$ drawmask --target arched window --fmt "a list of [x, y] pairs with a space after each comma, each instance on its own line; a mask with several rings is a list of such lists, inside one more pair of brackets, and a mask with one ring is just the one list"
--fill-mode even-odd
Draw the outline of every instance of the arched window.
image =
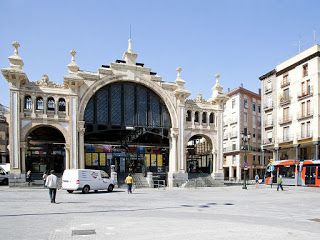
[[24, 102], [25, 109], [31, 110], [32, 108], [32, 100], [30, 96], [26, 96], [25, 99], [25, 104]]
[[50, 111], [54, 111], [55, 109], [55, 102], [53, 98], [48, 98], [47, 109]]
[[195, 118], [194, 122], [199, 122], [199, 112], [195, 112]]
[[188, 109], [186, 117], [186, 121], [191, 121], [191, 111], [189, 110]]
[[207, 123], [207, 113], [205, 112], [203, 112], [202, 117], [202, 123]]
[[38, 97], [36, 101], [36, 110], [43, 110], [44, 108], [43, 100], [42, 97]]
[[211, 113], [209, 118], [211, 119], [209, 119], [210, 123], [214, 123], [214, 113]]
[[59, 107], [58, 110], [64, 112], [66, 108], [66, 104], [64, 99], [62, 98], [60, 98], [58, 103]]

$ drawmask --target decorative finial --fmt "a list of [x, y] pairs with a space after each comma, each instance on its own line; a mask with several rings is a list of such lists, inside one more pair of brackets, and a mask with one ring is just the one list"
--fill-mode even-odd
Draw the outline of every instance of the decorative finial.
[[216, 80], [216, 84], [220, 83], [219, 82], [220, 75], [218, 74], [215, 75]]
[[72, 57], [71, 62], [71, 63], [67, 65], [67, 70], [68, 68], [69, 73], [74, 73], [78, 71], [79, 70], [79, 66], [75, 63], [75, 56], [77, 53], [73, 50], [72, 50], [69, 52]]
[[12, 44], [14, 47], [15, 48], [14, 55], [18, 55], [18, 47], [20, 47], [20, 44], [18, 42], [14, 41]]
[[20, 44], [18, 42], [14, 41], [12, 44], [12, 45], [15, 49], [14, 51], [14, 55], [13, 55], [8, 58], [10, 62], [10, 68], [15, 68], [22, 69], [22, 68], [24, 65], [23, 61], [19, 55], [18, 54], [18, 47], [20, 47]]
[[132, 40], [130, 39], [127, 41], [129, 42], [128, 47], [128, 51], [127, 49], [128, 53], [132, 53], [133, 52], [132, 47]]
[[179, 67], [175, 70], [178, 72], [177, 77], [178, 78], [182, 78], [180, 76], [180, 72], [183, 70]]
[[70, 61], [75, 62], [75, 56], [77, 53], [73, 50], [71, 50], [70, 53], [71, 57], [72, 55], [72, 60]]

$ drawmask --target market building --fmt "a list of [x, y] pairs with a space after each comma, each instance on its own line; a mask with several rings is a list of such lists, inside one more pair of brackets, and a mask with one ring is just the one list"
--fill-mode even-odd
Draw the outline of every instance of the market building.
[[139, 173], [165, 174], [168, 187], [179, 186], [187, 181], [189, 173], [206, 173], [216, 181], [223, 181], [222, 125], [223, 117], [223, 105], [229, 98], [221, 92], [223, 88], [219, 83], [219, 75], [216, 75], [216, 82], [212, 89], [212, 97], [205, 101], [200, 95], [195, 99], [187, 99], [191, 93], [184, 88], [185, 81], [180, 76], [181, 68], [177, 68], [177, 79], [173, 82], [164, 82], [161, 77], [141, 63], [136, 62], [137, 54], [133, 53], [131, 38], [127, 49], [123, 56], [123, 60], [117, 60], [107, 65], [103, 65], [95, 72], [81, 71], [75, 61], [76, 51], [71, 51], [71, 62], [67, 67], [69, 74], [63, 77], [63, 86], [52, 82], [45, 73], [39, 81], [30, 81], [22, 68], [24, 64], [18, 53], [18, 42], [12, 44], [15, 48], [14, 55], [9, 57], [10, 67], [2, 69], [2, 73], [10, 85], [10, 140], [9, 144], [11, 171], [10, 186], [25, 182], [25, 173], [29, 170], [38, 173], [52, 169], [61, 174], [64, 169], [89, 168], [101, 169], [107, 172], [114, 171], [120, 174], [132, 171]]

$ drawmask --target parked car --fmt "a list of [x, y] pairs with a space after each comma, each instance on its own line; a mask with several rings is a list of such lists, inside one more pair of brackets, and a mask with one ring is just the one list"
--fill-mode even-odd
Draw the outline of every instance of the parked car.
[[9, 174], [5, 169], [0, 166], [0, 182], [5, 185], [8, 185], [9, 179]]
[[114, 186], [114, 182], [107, 173], [101, 170], [81, 169], [66, 169], [63, 174], [62, 179], [62, 189], [70, 193], [80, 190], [84, 193], [88, 193], [90, 190], [94, 190], [96, 192], [99, 190], [108, 190], [109, 192], [113, 191]]

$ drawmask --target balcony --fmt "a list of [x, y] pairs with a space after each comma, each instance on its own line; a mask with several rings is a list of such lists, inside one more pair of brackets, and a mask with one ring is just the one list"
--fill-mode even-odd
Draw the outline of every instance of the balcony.
[[278, 120], [280, 125], [285, 124], [291, 123], [292, 121], [292, 116], [285, 116], [281, 118], [278, 119], [280, 120]]
[[306, 112], [304, 112], [298, 113], [297, 118], [297, 120], [302, 120], [313, 117], [313, 110], [313, 109]]
[[233, 152], [240, 151], [239, 147], [235, 146], [230, 147], [232, 146], [230, 146], [225, 148], [224, 147], [224, 152]]
[[290, 85], [290, 80], [287, 79], [287, 80], [281, 82], [281, 88], [283, 88]]
[[267, 111], [274, 109], [273, 108], [273, 103], [268, 103], [264, 105], [264, 110]]
[[264, 121], [264, 126], [265, 128], [272, 127], [273, 127], [274, 123], [273, 124], [273, 119], [268, 120]]
[[293, 136], [291, 135], [288, 135], [284, 136], [280, 138], [278, 138], [278, 143], [281, 144], [289, 143], [293, 142]]
[[273, 145], [274, 143], [274, 138], [266, 138], [268, 139], [264, 139], [262, 142], [262, 145]]
[[223, 136], [223, 140], [227, 140], [228, 138], [228, 134], [225, 133]]
[[230, 133], [230, 138], [237, 138], [238, 136], [238, 132], [234, 132]]
[[312, 92], [309, 88], [308, 91], [303, 92], [299, 94], [298, 93], [297, 99], [298, 97], [298, 101], [301, 100], [302, 100], [309, 97], [313, 96], [313, 90]]
[[232, 125], [238, 123], [238, 119], [234, 118], [236, 119], [231, 119], [230, 121], [230, 125]]
[[287, 98], [281, 98], [280, 101], [280, 105], [281, 107], [287, 105], [291, 103], [291, 101], [289, 97], [285, 97]]
[[265, 93], [271, 92], [272, 91], [272, 87], [271, 86], [267, 86], [266, 88], [265, 86]]
[[302, 133], [298, 133], [297, 136], [297, 140], [299, 141], [308, 139], [312, 139], [313, 137], [313, 133], [311, 132], [300, 132]]

